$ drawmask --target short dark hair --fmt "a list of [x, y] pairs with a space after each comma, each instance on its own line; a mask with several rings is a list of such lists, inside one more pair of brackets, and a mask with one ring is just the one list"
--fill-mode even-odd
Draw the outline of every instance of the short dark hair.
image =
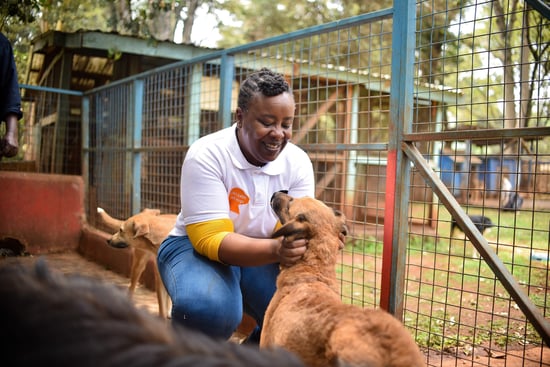
[[304, 367], [303, 363], [292, 353], [280, 348], [266, 349], [213, 339], [204, 334], [174, 323], [170, 324], [142, 308], [137, 308], [124, 291], [111, 283], [80, 274], [65, 275], [49, 267], [44, 258], [40, 258], [34, 263], [22, 260], [15, 261], [1, 260], [7, 263], [0, 265], [0, 314], [2, 318], [0, 337], [0, 349], [2, 365], [13, 366], [105, 366], [160, 367], [219, 366], [238, 367], [242, 366], [275, 367], [281, 366]]
[[238, 99], [238, 105], [242, 110], [246, 110], [252, 97], [257, 93], [261, 93], [266, 96], [270, 97], [279, 95], [285, 92], [291, 93], [290, 87], [282, 75], [267, 68], [263, 68], [249, 75], [245, 81], [241, 84]]

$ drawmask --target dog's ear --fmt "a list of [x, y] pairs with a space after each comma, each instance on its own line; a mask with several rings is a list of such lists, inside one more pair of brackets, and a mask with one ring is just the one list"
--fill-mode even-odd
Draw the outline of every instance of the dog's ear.
[[149, 225], [146, 221], [134, 220], [133, 226], [134, 234], [134, 238], [142, 237], [146, 237], [150, 233], [150, 229]]
[[146, 220], [143, 218], [139, 218], [134, 221], [134, 238], [141, 237], [146, 239], [153, 244], [159, 244], [165, 239], [165, 235], [157, 229], [154, 221]]
[[311, 228], [309, 223], [305, 221], [293, 220], [288, 222], [272, 234], [272, 238], [283, 236], [287, 237], [292, 236], [297, 239], [300, 238], [310, 238], [312, 233]]

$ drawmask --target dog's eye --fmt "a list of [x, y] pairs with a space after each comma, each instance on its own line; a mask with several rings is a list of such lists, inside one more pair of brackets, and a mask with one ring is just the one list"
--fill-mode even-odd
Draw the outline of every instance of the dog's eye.
[[306, 215], [302, 213], [301, 213], [296, 216], [296, 221], [300, 222], [304, 222], [307, 221]]

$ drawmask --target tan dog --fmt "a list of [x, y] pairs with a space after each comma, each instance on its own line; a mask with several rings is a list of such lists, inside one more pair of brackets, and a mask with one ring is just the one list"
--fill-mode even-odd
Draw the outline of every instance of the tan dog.
[[[109, 245], [116, 248], [129, 248], [133, 250], [133, 254], [130, 275], [129, 295], [133, 296], [138, 282], [142, 274], [146, 267], [148, 261], [152, 258], [156, 264], [156, 258], [157, 252], [161, 244], [175, 224], [176, 219], [176, 215], [170, 214], [161, 215], [159, 210], [153, 209], [146, 209], [124, 221], [112, 217], [101, 208], [98, 208], [98, 213], [102, 221], [112, 229], [117, 231], [108, 241]], [[170, 299], [160, 277], [157, 267], [155, 265], [155, 285], [159, 307], [159, 315], [163, 318], [167, 318], [170, 305]]]
[[[145, 209], [140, 213], [132, 217], [125, 221], [111, 217], [104, 209], [98, 207], [97, 211], [102, 222], [110, 228], [113, 232], [118, 230], [108, 242], [111, 246], [119, 248], [129, 247], [133, 252], [130, 276], [129, 294], [132, 296], [134, 292], [141, 275], [145, 269], [148, 261], [152, 258], [156, 262], [156, 254], [161, 243], [168, 234], [174, 225], [177, 216], [172, 214], [160, 214], [160, 210], [156, 209]], [[157, 267], [155, 265], [155, 285], [159, 306], [159, 316], [166, 318], [171, 305], [171, 301], [163, 284], [160, 278]], [[252, 331], [256, 325], [255, 320], [245, 313], [241, 322], [234, 335], [236, 340], [244, 340]]]
[[273, 237], [285, 236], [291, 239], [300, 238], [308, 238], [308, 248], [302, 259], [291, 267], [282, 267], [277, 280], [277, 290], [266, 311], [260, 342], [261, 347], [282, 347], [298, 355], [306, 365], [312, 367], [349, 365], [350, 366], [425, 366], [425, 359], [406, 328], [390, 314], [382, 310], [363, 309], [359, 307], [342, 303], [337, 282], [335, 268], [340, 245], [339, 234], [347, 231], [344, 215], [328, 207], [322, 202], [312, 198], [293, 198], [283, 193], [276, 193], [272, 199], [272, 207], [283, 225]]

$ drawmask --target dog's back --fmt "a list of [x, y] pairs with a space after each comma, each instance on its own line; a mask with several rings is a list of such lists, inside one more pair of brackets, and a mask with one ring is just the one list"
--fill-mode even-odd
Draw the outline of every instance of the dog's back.
[[[487, 230], [495, 226], [495, 225], [491, 220], [491, 219], [486, 216], [480, 215], [468, 215], [468, 216], [472, 221], [476, 227], [482, 234]], [[458, 224], [455, 218], [453, 217], [451, 221], [451, 233], [452, 235], [454, 231], [457, 227], [460, 231], [464, 232], [463, 230]]]
[[0, 348], [3, 366], [81, 366], [143, 367], [156, 366], [304, 366], [295, 356], [281, 350], [273, 351], [262, 351], [246, 346], [223, 341], [217, 342], [201, 334], [183, 329], [176, 325], [171, 326], [143, 310], [137, 309], [122, 290], [97, 280], [80, 276], [65, 276], [49, 270], [46, 264], [39, 259], [36, 266], [23, 265], [19, 263], [0, 263], [0, 314], [3, 319], [0, 334]]
[[348, 315], [337, 323], [330, 336], [328, 345], [331, 347], [326, 351], [328, 359], [337, 363], [333, 365], [343, 366], [371, 366], [414, 367], [425, 366], [425, 359], [414, 342], [407, 330], [400, 321], [385, 311], [378, 309], [363, 309], [350, 305], [344, 305], [344, 314]]

